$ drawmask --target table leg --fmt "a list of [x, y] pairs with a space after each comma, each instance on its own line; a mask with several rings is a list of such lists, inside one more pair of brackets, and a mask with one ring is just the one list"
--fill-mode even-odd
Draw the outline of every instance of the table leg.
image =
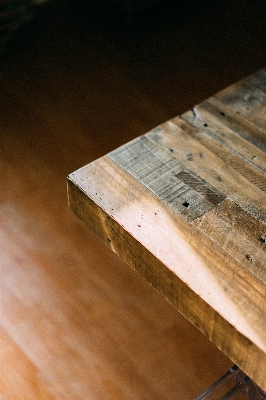
[[266, 393], [261, 389], [242, 371], [235, 365], [226, 372], [226, 373], [213, 384], [208, 388], [201, 394], [194, 399], [196, 400], [242, 400], [262, 400], [266, 399]]

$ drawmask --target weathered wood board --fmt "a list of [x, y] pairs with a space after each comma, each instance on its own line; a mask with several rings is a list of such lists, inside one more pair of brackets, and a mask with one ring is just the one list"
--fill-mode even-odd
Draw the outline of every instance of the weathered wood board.
[[69, 205], [74, 213], [90, 227], [106, 244], [146, 279], [174, 306], [259, 385], [266, 391], [266, 160], [266, 69], [233, 85], [197, 106], [192, 110], [161, 125], [153, 130], [73, 173], [68, 178]]

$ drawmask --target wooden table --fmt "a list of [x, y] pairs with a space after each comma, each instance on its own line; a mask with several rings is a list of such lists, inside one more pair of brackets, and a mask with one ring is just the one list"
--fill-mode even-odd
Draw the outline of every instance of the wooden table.
[[83, 221], [114, 251], [142, 276], [235, 363], [266, 391], [266, 160], [266, 68], [227, 88], [184, 114], [165, 123], [73, 173], [68, 178], [69, 204], [74, 213]]

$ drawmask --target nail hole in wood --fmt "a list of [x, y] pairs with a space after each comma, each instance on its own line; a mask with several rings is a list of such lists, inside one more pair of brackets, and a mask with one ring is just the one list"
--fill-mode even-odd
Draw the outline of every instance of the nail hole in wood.
[[223, 116], [225, 116], [227, 115], [223, 112], [221, 112], [222, 117]]
[[266, 241], [266, 236], [262, 235], [260, 238], [261, 243], [264, 243], [265, 245]]
[[208, 127], [208, 124], [206, 123], [204, 123], [204, 127]]
[[253, 257], [251, 255], [247, 254], [246, 256], [247, 260], [250, 260], [248, 261], [253, 262]]

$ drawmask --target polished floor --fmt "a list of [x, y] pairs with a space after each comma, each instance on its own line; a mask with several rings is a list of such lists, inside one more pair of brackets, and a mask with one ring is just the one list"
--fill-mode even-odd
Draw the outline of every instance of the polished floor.
[[86, 5], [81, 1], [55, 0], [37, 9], [36, 17], [19, 32], [10, 51], [0, 62], [0, 264], [1, 272], [0, 307], [1, 326], [0, 331], [0, 400], [173, 400], [191, 400], [231, 366], [231, 362], [145, 282], [94, 236], [67, 208], [66, 177], [71, 172], [166, 120], [179, 114], [226, 86], [264, 66], [266, 62], [266, 1], [225, 0], [200, 7], [197, 1], [188, 11], [180, 2], [149, 13], [129, 17], [97, 6]]

